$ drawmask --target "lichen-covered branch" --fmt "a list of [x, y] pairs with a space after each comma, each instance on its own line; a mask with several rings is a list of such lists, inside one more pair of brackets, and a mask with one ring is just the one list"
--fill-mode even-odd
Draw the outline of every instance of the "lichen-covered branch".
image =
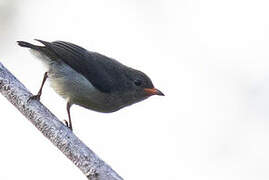
[[0, 92], [28, 119], [33, 123], [35, 127], [39, 129], [42, 133], [45, 136], [61, 151], [85, 174], [88, 179], [93, 180], [122, 180], [122, 178], [114, 171], [91, 150], [77, 137], [73, 133], [69, 128], [68, 128], [61, 122], [40, 102], [35, 100], [27, 101], [32, 95], [6, 68], [0, 63]]

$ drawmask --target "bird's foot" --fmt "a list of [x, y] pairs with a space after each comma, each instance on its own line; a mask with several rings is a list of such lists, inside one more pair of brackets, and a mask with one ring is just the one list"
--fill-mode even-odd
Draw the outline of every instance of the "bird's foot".
[[42, 95], [38, 94], [36, 95], [34, 95], [30, 97], [27, 101], [28, 102], [32, 100], [35, 100], [40, 101], [40, 96]]
[[73, 131], [72, 126], [70, 126], [67, 120], [64, 120], [64, 124], [72, 131]]

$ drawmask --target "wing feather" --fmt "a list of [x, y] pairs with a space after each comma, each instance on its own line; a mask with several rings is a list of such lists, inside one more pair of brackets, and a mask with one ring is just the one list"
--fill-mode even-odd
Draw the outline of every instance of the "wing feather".
[[74, 44], [62, 41], [56, 41], [51, 43], [45, 41], [37, 40], [46, 46], [47, 50], [43, 53], [49, 52], [48, 54], [54, 53], [56, 57], [68, 65], [76, 71], [81, 74], [95, 86], [99, 91], [106, 93], [119, 90], [121, 88], [126, 86], [120, 84], [125, 82], [126, 76], [124, 76], [124, 72], [127, 67], [115, 60], [95, 52], [91, 52], [81, 47]]

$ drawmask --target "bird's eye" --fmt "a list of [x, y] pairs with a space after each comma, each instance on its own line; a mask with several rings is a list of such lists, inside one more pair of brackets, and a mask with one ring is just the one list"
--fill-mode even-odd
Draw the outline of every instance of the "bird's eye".
[[142, 82], [142, 81], [138, 79], [134, 81], [134, 82], [136, 86], [141, 86]]

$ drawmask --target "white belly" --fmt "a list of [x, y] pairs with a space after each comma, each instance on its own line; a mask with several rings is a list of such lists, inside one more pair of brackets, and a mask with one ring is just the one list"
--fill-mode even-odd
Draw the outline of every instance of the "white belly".
[[76, 104], [84, 107], [98, 111], [104, 112], [109, 111], [106, 106], [107, 102], [107, 95], [101, 92], [95, 88], [93, 86], [85, 77], [75, 71], [70, 67], [64, 64], [59, 65], [58, 63], [53, 63], [55, 64], [50, 65], [48, 73], [49, 80], [52, 87], [56, 92], [57, 93], [68, 101], [72, 104]]
[[34, 50], [31, 50], [34, 56], [38, 57], [45, 65], [48, 69], [48, 79], [50, 80], [50, 84], [55, 91], [57, 93], [64, 98], [70, 103], [79, 105], [84, 107], [90, 109], [101, 112], [113, 112], [118, 110], [122, 107], [122, 103], [120, 97], [110, 96], [109, 94], [103, 93], [98, 90], [82, 75], [74, 70], [69, 66], [60, 61], [58, 62], [51, 60], [46, 56], [39, 52]]

